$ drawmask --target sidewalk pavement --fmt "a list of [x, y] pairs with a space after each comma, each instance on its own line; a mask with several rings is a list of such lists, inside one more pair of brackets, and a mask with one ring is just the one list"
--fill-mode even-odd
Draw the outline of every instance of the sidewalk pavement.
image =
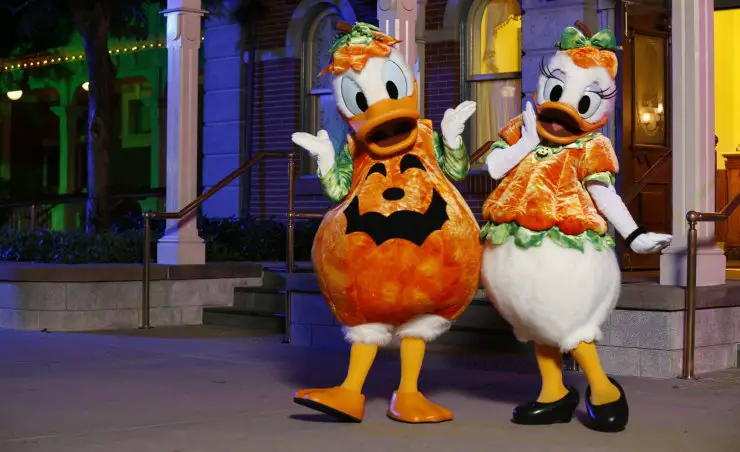
[[[341, 424], [292, 403], [292, 392], [298, 388], [338, 384], [346, 374], [346, 352], [299, 348], [282, 344], [277, 336], [211, 327], [183, 327], [126, 332], [77, 334], [0, 330], [0, 452], [275, 452], [486, 451], [577, 451], [680, 452], [685, 451], [740, 452], [740, 369], [705, 376], [698, 381], [620, 378], [630, 400], [631, 422], [626, 431], [615, 435], [592, 432], [577, 421], [564, 425], [527, 428], [509, 423], [512, 406], [537, 394], [540, 381], [530, 358], [451, 355], [430, 352], [422, 374], [421, 389], [431, 399], [454, 410], [456, 418], [453, 422], [434, 425], [406, 425], [385, 418], [388, 399], [398, 381], [399, 365], [392, 353], [381, 356], [370, 374], [366, 390], [368, 397], [366, 420], [360, 424]], [[584, 376], [575, 374], [566, 377], [582, 391], [585, 387]]]

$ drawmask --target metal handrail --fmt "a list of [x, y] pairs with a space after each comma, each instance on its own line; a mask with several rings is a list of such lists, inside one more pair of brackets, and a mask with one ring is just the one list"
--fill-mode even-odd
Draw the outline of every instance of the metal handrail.
[[685, 295], [684, 347], [682, 373], [681, 379], [695, 379], [694, 366], [695, 345], [696, 283], [698, 244], [697, 222], [718, 222], [727, 220], [740, 205], [740, 192], [719, 212], [704, 213], [693, 211], [689, 211], [686, 216], [689, 225], [688, 234], [687, 284]]
[[[286, 266], [289, 273], [293, 273], [295, 264], [294, 253], [294, 231], [296, 219], [307, 219], [322, 218], [324, 214], [304, 212], [298, 213], [294, 211], [294, 180], [296, 153], [272, 152], [263, 151], [256, 155], [177, 212], [148, 212], [144, 214], [144, 241], [142, 291], [142, 314], [141, 329], [151, 328], [150, 322], [151, 248], [151, 219], [181, 219], [191, 214], [208, 199], [265, 158], [288, 158], [289, 180], [288, 222], [287, 253]], [[285, 306], [285, 342], [290, 343], [290, 306], [291, 290], [287, 287]]]
[[476, 150], [470, 157], [470, 162], [473, 163], [480, 159], [481, 157], [489, 151], [494, 142], [495, 141], [488, 141], [483, 145]]
[[[29, 226], [31, 230], [35, 229], [39, 222], [39, 218], [50, 213], [56, 206], [80, 203], [88, 201], [88, 195], [85, 193], [75, 193], [71, 194], [49, 195], [42, 197], [0, 202], [0, 209], [14, 209], [26, 207], [30, 207], [29, 218]], [[128, 199], [137, 199], [164, 196], [166, 191], [164, 187], [159, 187], [140, 192], [122, 193], [115, 193], [107, 196], [108, 199], [122, 201]], [[45, 209], [40, 209], [40, 206], [51, 206]]]

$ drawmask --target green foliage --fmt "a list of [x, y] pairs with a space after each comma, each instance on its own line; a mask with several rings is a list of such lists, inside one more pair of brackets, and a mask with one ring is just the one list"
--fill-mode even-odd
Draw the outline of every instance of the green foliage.
[[[98, 23], [108, 23], [107, 34], [109, 38], [140, 40], [148, 39], [149, 19], [147, 12], [164, 10], [168, 0], [0, 0], [0, 60], [45, 53], [50, 50], [68, 47], [76, 34], [81, 34], [85, 40], [98, 28]], [[246, 28], [264, 16], [266, 10], [263, 0], [202, 0], [202, 7], [209, 11], [209, 17], [220, 18], [227, 14], [234, 20]], [[0, 87], [5, 91], [24, 88], [30, 75], [47, 79], [67, 79], [72, 73], [68, 66], [56, 64], [30, 70], [0, 71]], [[158, 20], [165, 20], [158, 15]]]
[[95, 234], [88, 234], [82, 231], [51, 231], [47, 230], [25, 231], [17, 231], [3, 228], [0, 232], [0, 260], [5, 261], [76, 264], [91, 263], [126, 263], [141, 262], [142, 250], [141, 233], [133, 230], [118, 233], [110, 232]]
[[68, 42], [74, 31], [74, 24], [69, 14], [66, 0], [55, 1], [51, 0], [0, 0], [0, 58], [15, 57], [62, 46]]
[[[98, 17], [110, 17], [109, 30], [109, 37], [142, 40], [147, 37], [148, 29], [147, 11], [154, 6], [160, 11], [166, 8], [167, 0], [0, 0], [0, 59], [16, 57], [67, 46], [81, 23], [75, 21], [75, 12], [84, 12], [91, 21]], [[246, 25], [262, 17], [265, 11], [264, 1], [252, 0], [202, 0], [202, 7], [207, 10], [212, 17], [223, 17], [228, 12], [239, 24]], [[227, 7], [232, 5], [231, 12], [227, 11]]]
[[[283, 261], [286, 257], [286, 247], [287, 227], [282, 221], [246, 218], [204, 219], [200, 221], [199, 228], [201, 236], [206, 241], [206, 260], [211, 261]], [[310, 222], [302, 221], [296, 223], [295, 234], [295, 256], [297, 260], [310, 260], [310, 253], [316, 231], [319, 223], [314, 221]]]
[[66, 46], [77, 30], [74, 15], [75, 9], [96, 14], [102, 17], [103, 14], [111, 18], [109, 28], [111, 36], [138, 38], [146, 37], [147, 23], [143, 10], [153, 1], [144, 0], [0, 0], [0, 8], [2, 12], [0, 22], [0, 58], [14, 57]]
[[[143, 254], [143, 234], [140, 223], [129, 219], [116, 229], [95, 234], [89, 234], [83, 231], [53, 231], [47, 230], [19, 231], [6, 228], [0, 229], [0, 261], [69, 264], [102, 263], [141, 263]], [[206, 243], [206, 260], [212, 262], [235, 261], [283, 261], [286, 255], [286, 224], [273, 220], [229, 218], [225, 219], [202, 219], [198, 227]], [[310, 251], [319, 222], [298, 222], [296, 226], [296, 260], [310, 260]], [[156, 220], [151, 242], [152, 257], [156, 259], [156, 242], [163, 234], [163, 222]]]

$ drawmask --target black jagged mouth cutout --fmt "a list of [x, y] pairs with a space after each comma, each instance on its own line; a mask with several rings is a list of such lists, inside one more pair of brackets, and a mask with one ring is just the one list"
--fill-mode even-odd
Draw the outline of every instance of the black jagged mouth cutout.
[[406, 210], [397, 211], [387, 217], [377, 212], [370, 212], [360, 215], [359, 210], [359, 200], [356, 196], [344, 211], [347, 222], [345, 234], [361, 232], [370, 236], [378, 247], [390, 239], [399, 239], [406, 240], [415, 244], [420, 247], [433, 232], [441, 229], [444, 224], [449, 218], [447, 212], [447, 204], [435, 188], [427, 211], [423, 213]]

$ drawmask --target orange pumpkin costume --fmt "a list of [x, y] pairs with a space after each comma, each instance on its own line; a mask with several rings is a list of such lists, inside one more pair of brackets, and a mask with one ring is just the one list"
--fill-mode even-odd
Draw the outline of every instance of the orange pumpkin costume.
[[403, 56], [390, 47], [398, 42], [371, 25], [358, 23], [332, 45], [332, 61], [326, 71], [332, 73], [335, 99], [340, 113], [353, 130], [347, 137], [347, 143], [336, 156], [325, 132], [312, 136], [298, 133], [293, 139], [318, 158], [320, 184], [329, 198], [339, 204], [325, 216], [315, 237], [312, 256], [321, 291], [337, 319], [344, 325], [345, 338], [352, 344], [348, 376], [338, 387], [299, 390], [295, 395], [294, 402], [355, 423], [363, 420], [365, 400], [361, 390], [379, 346], [389, 344], [394, 334], [401, 339], [401, 382], [392, 399], [387, 416], [408, 423], [446, 422], [454, 417], [450, 411], [426, 399], [416, 388], [427, 343], [446, 331], [471, 301], [479, 285], [481, 250], [478, 225], [460, 193], [447, 178], [462, 180], [469, 170], [469, 158], [458, 132], [475, 107], [474, 103], [463, 103], [442, 120], [443, 138], [433, 131], [431, 121], [419, 118], [417, 84]]
[[[421, 119], [418, 123], [419, 136], [414, 148], [405, 153], [381, 160], [373, 157], [350, 137], [349, 147], [354, 159], [354, 175], [351, 188], [344, 202], [327, 214], [317, 233], [312, 254], [321, 289], [338, 320], [348, 327], [369, 323], [380, 323], [399, 326], [418, 316], [429, 314], [453, 320], [468, 306], [478, 286], [480, 244], [477, 236], [478, 226], [463, 198], [446, 178], [436, 159], [431, 121]], [[348, 210], [355, 203], [361, 215], [371, 213], [381, 223], [399, 214], [407, 217], [406, 224], [413, 229], [423, 228], [424, 215], [440, 217], [443, 223], [419, 244], [403, 239], [388, 237], [384, 243], [377, 243], [368, 233], [348, 233]], [[400, 188], [406, 194], [402, 199], [390, 202], [383, 196], [386, 191]], [[405, 168], [409, 161], [415, 162], [413, 167]], [[383, 170], [370, 172], [375, 167]], [[442, 212], [429, 212], [433, 208]]]

